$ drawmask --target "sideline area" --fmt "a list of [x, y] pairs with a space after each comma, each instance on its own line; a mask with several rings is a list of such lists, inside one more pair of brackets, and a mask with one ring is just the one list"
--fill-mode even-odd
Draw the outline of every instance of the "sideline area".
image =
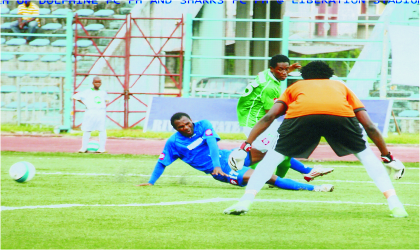
[[[81, 138], [75, 137], [47, 137], [5, 136], [1, 135], [1, 151], [33, 152], [63, 152], [76, 153], [79, 149], [81, 145]], [[106, 147], [108, 154], [134, 154], [159, 155], [162, 151], [165, 144], [166, 140], [148, 139], [114, 139], [108, 138]], [[357, 161], [356, 157], [352, 155], [341, 157], [337, 156], [328, 145], [319, 145], [308, 160], [319, 161]], [[397, 145], [390, 145], [389, 149], [393, 154], [397, 158], [403, 162], [419, 162], [419, 149], [418, 145], [413, 146]], [[220, 141], [218, 144], [221, 149], [231, 149], [239, 146], [242, 141]], [[378, 157], [380, 156], [379, 150], [374, 146], [370, 146]]]

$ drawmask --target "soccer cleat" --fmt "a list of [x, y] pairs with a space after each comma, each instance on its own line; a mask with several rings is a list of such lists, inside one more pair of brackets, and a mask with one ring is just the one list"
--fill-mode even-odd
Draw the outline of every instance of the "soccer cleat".
[[246, 200], [244, 201], [240, 201], [228, 208], [224, 210], [224, 214], [238, 215], [245, 214], [249, 211], [250, 205], [253, 203], [250, 201]]
[[317, 177], [325, 175], [334, 171], [334, 169], [332, 168], [327, 168], [315, 167], [307, 174], [305, 174], [303, 175], [305, 180], [308, 182], [309, 182], [316, 178]]
[[87, 149], [83, 150], [84, 149], [81, 149], [77, 152], [80, 153], [87, 153]]
[[391, 210], [391, 212], [390, 216], [396, 218], [403, 218], [408, 217], [408, 214], [403, 207], [395, 207], [395, 208]]
[[334, 186], [330, 184], [321, 184], [323, 185], [318, 185], [314, 187], [313, 191], [318, 192], [332, 192], [334, 190]]
[[96, 153], [106, 153], [108, 151], [104, 150], [97, 150]]

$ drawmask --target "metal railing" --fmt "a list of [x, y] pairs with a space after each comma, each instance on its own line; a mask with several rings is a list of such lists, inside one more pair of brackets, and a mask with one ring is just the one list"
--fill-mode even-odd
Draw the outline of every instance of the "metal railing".
[[[380, 39], [351, 39], [347, 38], [343, 39], [319, 38], [301, 39], [303, 38], [290, 38], [290, 23], [352, 23], [359, 24], [363, 23], [380, 24], [388, 24], [387, 21], [371, 20], [356, 20], [352, 21], [338, 20], [291, 20], [289, 16], [284, 16], [282, 20], [256, 19], [225, 19], [193, 18], [190, 14], [186, 16], [186, 30], [184, 75], [183, 88], [183, 97], [189, 97], [190, 93], [198, 96], [196, 97], [206, 97], [202, 91], [198, 94], [197, 87], [194, 85], [202, 78], [225, 78], [229, 79], [236, 78], [245, 78], [252, 79], [256, 77], [252, 75], [244, 75], [210, 74], [212, 73], [196, 74], [192, 73], [192, 59], [251, 60], [270, 60], [272, 57], [262, 56], [240, 56], [214, 55], [207, 55], [193, 54], [193, 42], [201, 40], [214, 40], [251, 41], [276, 41], [281, 42], [281, 54], [289, 56], [289, 42], [338, 42], [355, 43], [359, 44], [376, 43], [382, 48], [382, 54], [380, 58], [370, 58], [364, 59], [360, 58], [324, 58], [310, 57], [306, 58], [300, 57], [288, 57], [292, 61], [312, 61], [314, 60], [340, 62], [377, 62], [381, 64], [381, 72], [377, 77], [371, 78], [362, 77], [358, 78], [345, 76], [337, 77], [334, 79], [345, 80], [366, 81], [379, 82], [379, 97], [370, 97], [367, 99], [381, 99], [385, 98], [400, 101], [419, 101], [418, 98], [387, 97], [387, 93], [386, 86], [391, 77], [388, 73], [389, 63], [393, 60], [388, 58], [389, 54], [389, 41], [386, 35], [381, 36]], [[232, 37], [199, 37], [193, 35], [193, 22], [201, 22], [206, 21], [214, 22], [218, 21], [229, 22], [250, 22], [281, 23], [282, 32], [281, 37], [277, 38]], [[211, 91], [208, 90], [208, 94], [212, 97], [226, 97], [223, 93], [217, 90]], [[418, 21], [392, 21], [388, 23], [393, 24], [413, 22], [419, 22]], [[284, 91], [287, 87], [287, 81], [281, 81], [281, 90]], [[418, 120], [418, 117], [401, 117], [402, 120], [407, 119]], [[288, 79], [301, 79], [301, 77], [297, 77], [289, 76]], [[234, 99], [237, 95], [231, 95]], [[191, 84], [193, 89], [189, 89]]]
[[[184, 17], [176, 18], [134, 17], [130, 14], [122, 18], [113, 18], [83, 17], [75, 16], [75, 37], [76, 45], [74, 49], [74, 55], [76, 59], [74, 65], [75, 78], [74, 79], [74, 91], [77, 92], [88, 76], [106, 76], [113, 80], [117, 87], [107, 93], [113, 97], [107, 106], [113, 105], [107, 111], [107, 118], [119, 127], [126, 129], [131, 128], [136, 126], [145, 119], [148, 106], [147, 99], [150, 96], [181, 96], [182, 85], [183, 45], [183, 36], [176, 35], [176, 32], [183, 33], [184, 21]], [[98, 35], [92, 36], [82, 23], [83, 20], [93, 20], [97, 21], [108, 20], [118, 20], [123, 22], [115, 35], [109, 36], [102, 36]], [[141, 91], [136, 87], [141, 84], [140, 78], [149, 77], [169, 77], [171, 81], [177, 88], [177, 93], [170, 93], [147, 91]], [[160, 35], [158, 36], [149, 34], [145, 26], [141, 21], [164, 21], [176, 21], [176, 25], [169, 36]], [[79, 38], [90, 39], [96, 52], [81, 53], [77, 51], [77, 42]], [[181, 53], [178, 55], [168, 55], [162, 52], [166, 44], [174, 40], [179, 43]], [[179, 73], [171, 73], [164, 62], [169, 57], [178, 58], [180, 65]], [[93, 57], [93, 62], [88, 71], [78, 68], [78, 56], [82, 56], [85, 58]], [[149, 46], [140, 51], [130, 50], [131, 43], [134, 39], [142, 39]], [[135, 70], [130, 66], [133, 62], [135, 58], [143, 58], [148, 64]], [[82, 125], [80, 119], [76, 120], [76, 114], [80, 113], [84, 111], [76, 107], [74, 100], [74, 112], [73, 127], [78, 127]], [[154, 72], [150, 73], [146, 73], [154, 61], [159, 63], [163, 72], [159, 73]], [[119, 41], [124, 40], [125, 44], [118, 45], [119, 52], [110, 52], [106, 50], [118, 39]], [[111, 39], [106, 48], [101, 51], [97, 43], [97, 39]], [[162, 39], [162, 45], [157, 46], [152, 43], [151, 39]], [[104, 66], [98, 66], [101, 58], [105, 62]], [[160, 81], [150, 81], [150, 87]], [[94, 70], [96, 66], [101, 69], [99, 72]], [[78, 25], [80, 30], [82, 35], [78, 35]], [[122, 59], [120, 61], [112, 61], [116, 58]], [[134, 122], [132, 117], [137, 117]], [[130, 106], [130, 99], [133, 101]], [[79, 76], [81, 80], [77, 79]]]
[[[368, 39], [333, 39], [329, 38], [321, 39], [317, 38], [307, 39], [289, 39], [290, 33], [289, 27], [292, 22], [327, 23], [365, 23], [384, 24], [384, 21], [372, 20], [356, 20], [352, 21], [340, 20], [291, 20], [289, 16], [284, 16], [282, 20], [256, 19], [221, 19], [199, 18], [193, 18], [189, 13], [186, 18], [186, 37], [185, 60], [185, 66], [183, 88], [184, 96], [187, 96], [190, 91], [190, 83], [192, 77], [213, 77], [236, 78], [253, 78], [256, 76], [244, 75], [223, 75], [201, 74], [191, 74], [191, 59], [223, 59], [246, 60], [270, 60], [271, 57], [251, 56], [213, 56], [193, 55], [192, 41], [197, 40], [224, 40], [247, 41], [277, 41], [282, 42], [281, 53], [287, 56], [289, 55], [289, 41], [300, 42], [340, 42], [375, 43], [381, 43], [381, 48], [389, 41]], [[193, 21], [209, 21], [242, 22], [268, 22], [266, 23], [278, 22], [282, 24], [282, 38], [264, 38], [242, 37], [201, 37], [193, 36]], [[310, 61], [315, 60], [326, 61], [355, 62], [359, 61], [374, 62], [388, 62], [393, 60], [384, 57], [383, 55], [382, 58], [372, 59], [346, 58], [311, 58], [289, 57], [290, 60], [299, 60]], [[386, 70], [382, 72], [380, 77], [372, 78], [360, 78], [336, 77], [341, 80], [365, 80], [382, 81], [382, 85], [384, 80], [390, 79]], [[282, 91], [286, 88], [286, 82], [283, 81]], [[402, 21], [400, 22], [391, 22], [394, 23], [407, 23], [407, 21]], [[289, 79], [299, 79], [299, 77], [289, 77]], [[386, 96], [380, 95], [383, 99]]]
[[[72, 23], [73, 21], [73, 13], [70, 12], [65, 15], [1, 15], [2, 18], [15, 18], [26, 17], [49, 18], [57, 18], [66, 19], [65, 34], [42, 34], [30, 33], [32, 34], [24, 33], [0, 33], [1, 37], [9, 36], [14, 37], [41, 37], [45, 38], [52, 37], [66, 38], [66, 52], [62, 53], [42, 52], [27, 52], [23, 51], [15, 52], [1, 52], [2, 55], [28, 55], [26, 54], [35, 55], [64, 55], [66, 67], [65, 71], [29, 71], [27, 70], [23, 71], [13, 70], [1, 71], [2, 76], [4, 74], [8, 75], [17, 73], [21, 76], [16, 76], [16, 86], [17, 102], [20, 103], [22, 98], [21, 94], [25, 93], [24, 97], [28, 94], [21, 90], [22, 85], [34, 86], [38, 84], [21, 84], [21, 78], [33, 73], [40, 74], [61, 74], [65, 75], [64, 80], [64, 84], [61, 82], [61, 91], [59, 94], [59, 98], [61, 102], [58, 107], [46, 108], [41, 105], [30, 110], [31, 112], [40, 111], [40, 110], [46, 112], [58, 110], [61, 114], [61, 120], [54, 120], [54, 124], [61, 125], [59, 129], [68, 130], [71, 128], [71, 96], [73, 92], [72, 87], [72, 61], [73, 37]], [[29, 109], [18, 104], [16, 108], [17, 116], [17, 121], [18, 125], [21, 123], [22, 113], [23, 110], [27, 116]], [[1, 109], [5, 111], [11, 111], [3, 108]], [[42, 90], [37, 92], [43, 94]], [[35, 121], [28, 121], [31, 122], [38, 123]], [[33, 96], [36, 95], [34, 91]]]
[[[332, 20], [291, 20], [289, 16], [284, 16], [283, 19], [274, 20], [266, 19], [221, 19], [199, 18], [194, 18], [189, 14], [186, 18], [186, 36], [185, 59], [185, 64], [183, 88], [183, 96], [189, 97], [191, 77], [213, 77], [236, 78], [253, 78], [256, 76], [244, 75], [223, 75], [201, 74], [191, 74], [191, 59], [223, 59], [246, 60], [270, 60], [271, 57], [251, 56], [213, 56], [193, 55], [192, 41], [197, 40], [224, 40], [247, 41], [277, 41], [282, 42], [281, 51], [282, 54], [288, 56], [289, 54], [289, 41], [300, 42], [346, 42], [369, 43], [380, 43], [384, 46], [384, 40], [360, 39], [331, 39], [327, 38], [323, 39], [316, 38], [310, 39], [290, 39], [290, 23], [295, 22], [326, 23], [384, 23], [383, 21], [371, 20], [356, 20], [352, 21]], [[193, 21], [209, 21], [242, 22], [263, 22], [270, 23], [277, 22], [282, 24], [282, 38], [270, 38], [236, 37], [199, 37], [193, 36]], [[391, 59], [384, 58], [372, 59], [344, 58], [310, 58], [290, 57], [289, 60], [309, 60], [333, 61], [354, 62], [361, 61], [376, 62], [391, 61]], [[377, 81], [390, 79], [386, 72], [382, 72], [381, 77], [371, 78], [360, 78], [338, 77], [341, 80], [370, 80]], [[286, 81], [281, 81], [281, 88], [283, 92], [286, 87]], [[299, 77], [289, 77], [289, 79], [299, 79]], [[385, 74], [385, 78], [382, 76]]]

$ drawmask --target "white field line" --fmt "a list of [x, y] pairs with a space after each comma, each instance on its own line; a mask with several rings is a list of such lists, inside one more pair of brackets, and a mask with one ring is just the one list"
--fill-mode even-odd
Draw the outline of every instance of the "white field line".
[[[59, 172], [53, 173], [41, 172], [37, 172], [37, 174], [48, 175], [70, 175], [91, 176], [134, 176], [145, 177], [149, 177], [152, 175], [136, 174], [117, 174], [95, 173], [73, 173]], [[371, 181], [364, 181], [344, 180], [315, 180], [310, 183], [317, 182], [334, 182], [355, 183], [367, 183], [372, 184], [375, 182]], [[211, 178], [213, 177], [208, 175], [206, 176], [193, 176], [173, 175], [175, 176], [167, 175], [163, 175], [160, 177], [175, 178]], [[419, 185], [419, 183], [407, 182], [395, 181], [394, 183], [400, 184], [415, 185]], [[297, 179], [293, 179], [293, 180], [306, 183], [305, 181]]]
[[[139, 203], [127, 204], [95, 204], [91, 205], [81, 204], [67, 204], [49, 205], [27, 206], [17, 207], [13, 207], [1, 206], [1, 211], [11, 210], [26, 209], [51, 208], [57, 208], [80, 207], [135, 207], [158, 206], [183, 205], [188, 204], [199, 204], [220, 202], [231, 201], [238, 201], [238, 198], [212, 198], [212, 199], [189, 201], [164, 202], [158, 203], [147, 203], [143, 204]], [[273, 202], [296, 203], [315, 203], [338, 204], [344, 204], [367, 205], [388, 205], [383, 203], [366, 203], [362, 202], [342, 201], [318, 201], [296, 200], [270, 199], [255, 199], [256, 202]], [[419, 204], [404, 204], [404, 206], [414, 206], [419, 207]]]
[[[362, 181], [344, 180], [314, 180], [310, 183], [317, 182], [337, 182], [354, 183], [365, 183], [374, 184], [374, 182], [372, 181]], [[419, 185], [419, 183], [409, 182], [402, 182], [397, 180], [392, 182], [394, 183], [392, 184], [400, 184], [415, 185]], [[297, 181], [301, 181], [299, 180], [294, 180]]]
[[[304, 164], [305, 165], [309, 167], [329, 167], [336, 168], [334, 167], [341, 168], [364, 168], [364, 166], [362, 165], [346, 165], [342, 164], [334, 165], [330, 164], [326, 165], [323, 165], [322, 162], [303, 162]], [[140, 164], [143, 163], [152, 163], [156, 164], [157, 160], [154, 160], [150, 159], [152, 160], [147, 160], [135, 161]], [[119, 162], [133, 162], [130, 160], [116, 160]], [[412, 167], [408, 167], [405, 169], [412, 169], [419, 170], [420, 168]], [[42, 160], [47, 159], [51, 159], [49, 158], [37, 158]], [[19, 158], [23, 159], [26, 157], [21, 157]]]
[[[340, 168], [365, 168], [364, 166], [360, 165], [351, 166], [347, 165], [327, 165], [323, 166], [322, 164], [316, 164], [314, 165], [307, 165], [310, 167], [323, 167]], [[406, 167], [406, 169], [410, 169], [419, 170], [420, 168], [412, 167]]]
[[[37, 174], [50, 175], [72, 175], [91, 176], [136, 176], [145, 177], [149, 177], [152, 175], [138, 174], [117, 174], [97, 173], [77, 173], [57, 172], [53, 173], [43, 172], [37, 172]], [[161, 175], [161, 177], [169, 177], [173, 178], [182, 177], [201, 178], [209, 178], [212, 176], [190, 176], [176, 175], [172, 176], [166, 175]]]

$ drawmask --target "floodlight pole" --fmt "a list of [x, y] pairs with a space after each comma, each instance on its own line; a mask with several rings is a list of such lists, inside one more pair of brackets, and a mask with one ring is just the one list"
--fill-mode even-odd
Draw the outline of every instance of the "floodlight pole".
[[72, 57], [73, 43], [73, 31], [72, 27], [73, 17], [73, 13], [68, 11], [66, 19], [66, 56], [65, 54], [66, 62], [66, 75], [64, 85], [64, 92], [63, 99], [64, 97], [63, 118], [63, 124], [60, 128], [60, 130], [70, 131], [71, 127], [71, 117], [72, 103], [71, 96], [73, 93], [73, 87], [72, 60], [71, 55]]
[[[283, 16], [282, 29], [282, 54], [286, 56], [288, 56], [289, 48], [288, 49], [289, 41], [289, 27], [290, 17], [285, 15]], [[281, 94], [286, 90], [287, 86], [287, 79], [285, 80], [280, 82], [281, 86]]]
[[382, 45], [382, 57], [381, 74], [379, 91], [381, 100], [386, 98], [386, 90], [388, 74], [388, 66], [389, 50], [388, 27], [388, 23], [384, 23], [384, 29]]
[[189, 97], [190, 93], [189, 94], [190, 89], [191, 73], [191, 62], [192, 46], [193, 24], [192, 16], [189, 12], [186, 16], [185, 37], [185, 52], [184, 56], [183, 83], [182, 88], [183, 86], [182, 96], [185, 97]]

